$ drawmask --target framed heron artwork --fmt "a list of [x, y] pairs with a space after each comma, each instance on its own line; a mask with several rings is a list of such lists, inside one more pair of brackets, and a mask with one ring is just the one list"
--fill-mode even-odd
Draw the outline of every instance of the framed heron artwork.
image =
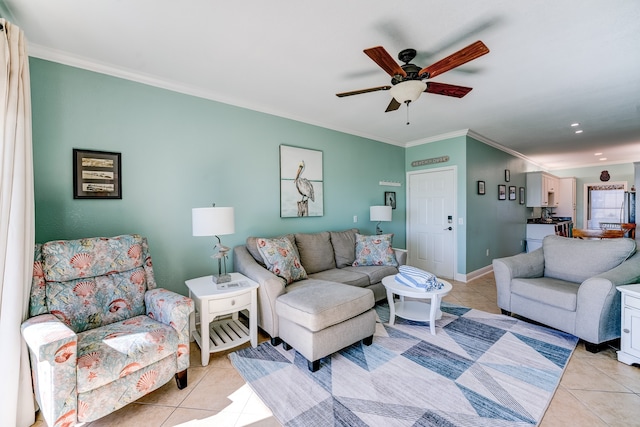
[[284, 218], [289, 217], [304, 217], [323, 216], [323, 151], [280, 145], [280, 216]]

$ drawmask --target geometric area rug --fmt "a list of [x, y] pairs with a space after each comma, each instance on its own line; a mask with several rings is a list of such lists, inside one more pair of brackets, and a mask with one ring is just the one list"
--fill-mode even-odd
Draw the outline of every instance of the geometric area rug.
[[386, 303], [376, 305], [378, 320], [372, 346], [366, 346], [359, 342], [321, 360], [320, 369], [313, 374], [308, 370], [306, 360], [294, 350], [285, 351], [281, 345], [274, 347], [267, 341], [254, 348], [246, 348], [230, 354], [231, 362], [245, 380], [284, 426], [322, 427], [327, 426], [487, 426], [535, 426], [539, 424], [559, 383], [565, 367], [579, 340], [572, 335], [503, 315], [493, 314], [442, 302], [443, 317], [436, 322], [436, 336], [430, 334], [428, 323], [410, 321], [396, 317], [395, 325], [388, 326], [389, 310]]

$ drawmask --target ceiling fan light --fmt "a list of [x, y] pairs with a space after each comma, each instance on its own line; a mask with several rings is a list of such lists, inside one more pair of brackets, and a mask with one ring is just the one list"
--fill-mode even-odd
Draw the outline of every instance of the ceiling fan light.
[[428, 85], [424, 82], [419, 80], [406, 80], [408, 81], [401, 82], [393, 86], [389, 91], [394, 99], [400, 103], [412, 102], [416, 100], [420, 97], [421, 93], [425, 91]]

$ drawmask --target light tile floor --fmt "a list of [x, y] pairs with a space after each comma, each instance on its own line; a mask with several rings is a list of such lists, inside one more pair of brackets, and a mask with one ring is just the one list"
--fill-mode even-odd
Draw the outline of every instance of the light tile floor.
[[[84, 425], [92, 427], [112, 426], [125, 427], [213, 426], [230, 427], [239, 426], [268, 427], [281, 425], [230, 364], [227, 351], [211, 355], [209, 366], [203, 367], [200, 362], [200, 351], [196, 343], [191, 344], [191, 366], [188, 372], [188, 388], [179, 391], [173, 381], [135, 402], [101, 419]], [[572, 356], [559, 386], [541, 423], [541, 427], [588, 426], [640, 426], [640, 368], [626, 365], [617, 361], [615, 349], [609, 348], [596, 354], [588, 353], [581, 342]], [[467, 283], [452, 281], [453, 290], [444, 300], [453, 303], [493, 313], [500, 313], [496, 303], [495, 281], [492, 273]], [[42, 427], [46, 424], [40, 418], [33, 426]], [[262, 336], [260, 342], [267, 338]]]

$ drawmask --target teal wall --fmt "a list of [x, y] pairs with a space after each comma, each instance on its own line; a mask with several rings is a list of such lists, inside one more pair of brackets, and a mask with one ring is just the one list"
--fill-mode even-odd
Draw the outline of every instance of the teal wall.
[[[457, 218], [462, 218], [464, 225], [459, 225], [457, 220], [453, 222], [457, 228], [457, 273], [463, 275], [478, 270], [491, 264], [492, 259], [519, 253], [524, 249], [525, 229], [527, 211], [524, 204], [520, 205], [518, 200], [497, 200], [497, 185], [502, 184], [507, 186], [525, 187], [526, 173], [531, 166], [528, 162], [485, 144], [469, 136], [461, 136], [406, 148], [405, 165], [407, 172], [457, 165]], [[415, 167], [410, 166], [412, 161], [449, 155], [449, 162]], [[477, 180], [485, 181], [486, 195], [477, 195]], [[505, 181], [505, 169], [510, 169], [510, 183]], [[489, 248], [489, 256], [485, 255]]]
[[[30, 58], [31, 71], [37, 241], [135, 233], [148, 236], [159, 282], [165, 287], [186, 294], [184, 280], [213, 272], [212, 238], [191, 236], [191, 208], [216, 205], [235, 207], [236, 233], [222, 238], [229, 247], [241, 244], [251, 235], [271, 236], [289, 232], [309, 232], [357, 227], [364, 234], [373, 234], [376, 224], [369, 222], [369, 206], [383, 203], [383, 191], [396, 191], [397, 203], [392, 222], [383, 224], [384, 231], [394, 233], [394, 246], [406, 248], [406, 173], [453, 165], [457, 167], [457, 218], [463, 218], [463, 225], [457, 225], [457, 274], [465, 275], [488, 266], [493, 258], [521, 253], [526, 219], [532, 212], [516, 201], [498, 201], [497, 184], [525, 187], [525, 173], [536, 169], [529, 163], [466, 135], [415, 146], [406, 149], [282, 118], [42, 60]], [[279, 149], [280, 144], [322, 150], [324, 158], [324, 217], [311, 218], [279, 218]], [[123, 200], [74, 200], [72, 196], [72, 148], [121, 152], [123, 172]], [[578, 224], [582, 217], [583, 183], [598, 182], [601, 170], [608, 169], [612, 181], [634, 181], [634, 170], [631, 164], [552, 171], [555, 176], [577, 176]], [[411, 161], [447, 155], [450, 161], [412, 168]], [[485, 181], [487, 195], [476, 195], [477, 180]], [[401, 182], [401, 187], [380, 187], [380, 180]], [[504, 181], [504, 169], [511, 170], [510, 183]]]
[[[526, 204], [519, 204], [519, 189], [526, 186], [526, 174], [530, 163], [469, 137], [467, 137], [467, 207], [467, 272], [474, 271], [490, 264], [492, 259], [512, 255], [523, 251], [526, 232], [526, 219], [527, 211]], [[498, 185], [505, 185], [507, 189], [507, 200], [498, 200]], [[477, 180], [485, 181], [486, 195], [477, 195]], [[509, 200], [508, 191], [510, 186], [516, 186], [516, 200]], [[510, 170], [510, 182], [505, 182], [505, 170]], [[489, 248], [489, 256], [485, 255]]]
[[[137, 233], [148, 237], [157, 278], [161, 286], [185, 294], [184, 280], [212, 273], [213, 268], [212, 251], [214, 238], [191, 236], [191, 208], [216, 205], [235, 207], [236, 233], [222, 238], [229, 247], [242, 244], [249, 235], [272, 236], [288, 232], [309, 232], [357, 227], [364, 234], [375, 233], [375, 223], [369, 222], [369, 206], [383, 203], [384, 192], [399, 189], [379, 186], [381, 180], [404, 182], [404, 148], [378, 142], [306, 124], [38, 59], [30, 58], [31, 73], [37, 241]], [[324, 159], [324, 216], [309, 218], [279, 218], [279, 148], [280, 144], [322, 150]], [[74, 200], [72, 190], [72, 148], [122, 152], [122, 200]], [[397, 206], [391, 223], [385, 223], [383, 229], [394, 234], [394, 246], [405, 248], [405, 193], [397, 191]], [[353, 223], [353, 215], [358, 215], [358, 223]]]
[[583, 221], [584, 217], [584, 188], [585, 184], [601, 183], [599, 178], [603, 170], [607, 170], [610, 175], [609, 182], [615, 182], [626, 181], [628, 190], [634, 185], [635, 172], [633, 163], [627, 163], [629, 164], [609, 165], [596, 166], [553, 171], [549, 173], [559, 177], [576, 177], [576, 228], [587, 228]]

